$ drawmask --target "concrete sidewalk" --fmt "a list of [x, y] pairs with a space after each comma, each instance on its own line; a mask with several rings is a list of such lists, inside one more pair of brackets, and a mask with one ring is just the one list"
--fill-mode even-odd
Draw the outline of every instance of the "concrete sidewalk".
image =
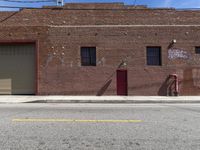
[[0, 103], [200, 103], [200, 96], [183, 96], [175, 97], [157, 96], [0, 96]]

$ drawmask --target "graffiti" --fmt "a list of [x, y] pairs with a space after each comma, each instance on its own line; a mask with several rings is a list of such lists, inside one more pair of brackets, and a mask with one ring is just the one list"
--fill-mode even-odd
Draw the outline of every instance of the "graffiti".
[[186, 51], [179, 49], [169, 49], [168, 52], [168, 58], [171, 59], [175, 59], [180, 58], [185, 59], [189, 59], [189, 55], [190, 56]]

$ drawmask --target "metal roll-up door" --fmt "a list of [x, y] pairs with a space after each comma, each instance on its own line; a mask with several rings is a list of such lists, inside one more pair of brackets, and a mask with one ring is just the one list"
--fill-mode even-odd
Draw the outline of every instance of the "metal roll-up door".
[[35, 45], [33, 44], [0, 44], [0, 94], [10, 95], [11, 94], [35, 94]]

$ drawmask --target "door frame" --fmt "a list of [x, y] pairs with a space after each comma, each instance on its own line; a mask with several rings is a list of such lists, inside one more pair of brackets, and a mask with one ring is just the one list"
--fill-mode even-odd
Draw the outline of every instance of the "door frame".
[[39, 66], [38, 67], [39, 63], [39, 40], [31, 40], [27, 39], [23, 40], [19, 39], [20, 40], [0, 40], [0, 45], [6, 44], [5, 45], [9, 44], [13, 45], [11, 44], [20, 44], [18, 45], [23, 44], [34, 44], [35, 46], [35, 94], [33, 95], [38, 95], [39, 91], [38, 84], [39, 86], [39, 80], [38, 82], [39, 76], [39, 72], [38, 74], [39, 70], [38, 72]]

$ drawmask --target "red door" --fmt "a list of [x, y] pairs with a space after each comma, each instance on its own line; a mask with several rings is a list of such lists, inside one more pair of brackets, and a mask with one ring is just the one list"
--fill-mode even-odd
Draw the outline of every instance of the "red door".
[[124, 70], [120, 69], [122, 70], [117, 70], [117, 95], [126, 95], [124, 96], [128, 95], [128, 91], [127, 88], [128, 90], [127, 77], [127, 70]]

